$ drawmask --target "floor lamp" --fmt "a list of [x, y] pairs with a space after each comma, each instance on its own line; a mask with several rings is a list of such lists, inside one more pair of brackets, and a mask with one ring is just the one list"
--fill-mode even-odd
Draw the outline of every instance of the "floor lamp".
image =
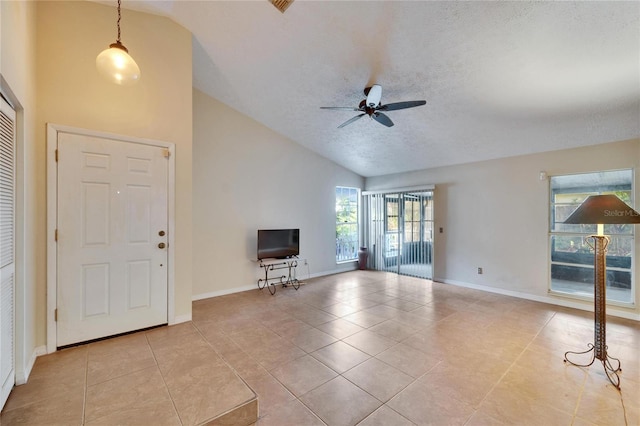
[[[564, 361], [577, 366], [586, 367], [592, 365], [596, 359], [602, 362], [606, 374], [611, 383], [620, 390], [620, 379], [619, 374], [621, 370], [620, 361], [616, 358], [609, 356], [607, 352], [606, 337], [606, 253], [609, 242], [609, 237], [604, 235], [604, 224], [621, 224], [640, 223], [640, 214], [631, 208], [615, 195], [595, 195], [587, 198], [563, 223], [568, 224], [597, 224], [597, 234], [587, 237], [593, 240], [593, 244], [587, 239], [587, 243], [594, 251], [594, 318], [595, 322], [594, 329], [594, 344], [588, 343], [589, 350], [581, 352], [565, 352]], [[580, 364], [569, 360], [568, 356], [592, 353], [590, 362], [586, 364]]]

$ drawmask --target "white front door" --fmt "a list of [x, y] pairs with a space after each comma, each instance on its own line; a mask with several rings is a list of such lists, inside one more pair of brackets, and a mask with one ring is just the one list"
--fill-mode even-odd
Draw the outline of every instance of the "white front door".
[[0, 97], [0, 410], [3, 407], [15, 382], [15, 359], [14, 355], [15, 341], [15, 219], [14, 215], [15, 209], [15, 111]]
[[167, 150], [160, 147], [105, 138], [60, 132], [58, 136], [57, 275], [57, 347], [167, 323], [167, 287], [168, 165]]

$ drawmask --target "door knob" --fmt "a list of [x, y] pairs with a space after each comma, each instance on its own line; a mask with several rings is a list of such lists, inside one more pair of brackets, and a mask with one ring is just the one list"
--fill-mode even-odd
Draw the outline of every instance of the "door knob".
[[160, 249], [164, 249], [166, 246], [166, 244], [162, 242], [158, 244], [158, 246]]
[[159, 231], [158, 235], [160, 236], [164, 236], [165, 235], [165, 231], [164, 230], [160, 230], [162, 231]]

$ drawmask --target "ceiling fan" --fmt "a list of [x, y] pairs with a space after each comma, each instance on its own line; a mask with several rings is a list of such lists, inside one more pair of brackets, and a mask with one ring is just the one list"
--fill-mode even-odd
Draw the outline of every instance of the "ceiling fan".
[[364, 89], [364, 93], [367, 98], [362, 100], [357, 108], [351, 107], [320, 107], [321, 109], [342, 110], [348, 110], [361, 112], [362, 113], [352, 118], [341, 124], [338, 128], [341, 128], [356, 121], [366, 115], [370, 116], [374, 120], [388, 127], [392, 127], [394, 124], [388, 116], [383, 113], [384, 112], [416, 107], [427, 104], [425, 100], [421, 100], [400, 102], [381, 105], [382, 87], [376, 84]]

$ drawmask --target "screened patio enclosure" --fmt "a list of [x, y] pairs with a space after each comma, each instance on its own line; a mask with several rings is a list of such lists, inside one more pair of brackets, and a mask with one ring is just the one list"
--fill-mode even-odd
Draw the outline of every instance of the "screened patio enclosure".
[[363, 212], [365, 228], [364, 237], [364, 246], [369, 250], [368, 268], [393, 272], [403, 275], [432, 279], [433, 275], [433, 186], [414, 190], [388, 192], [368, 191], [363, 192], [364, 198]]
[[[589, 195], [613, 194], [630, 206], [634, 205], [633, 170], [629, 169], [616, 170], [554, 176], [550, 177], [550, 219], [549, 223], [550, 265], [550, 291], [591, 300], [594, 296], [594, 254], [589, 242], [590, 236], [596, 232], [596, 225], [583, 225], [565, 224], [564, 221]], [[606, 301], [631, 305], [635, 299], [634, 259], [635, 245], [635, 226], [631, 224], [612, 224], [604, 226], [604, 234], [610, 237], [606, 252]]]

